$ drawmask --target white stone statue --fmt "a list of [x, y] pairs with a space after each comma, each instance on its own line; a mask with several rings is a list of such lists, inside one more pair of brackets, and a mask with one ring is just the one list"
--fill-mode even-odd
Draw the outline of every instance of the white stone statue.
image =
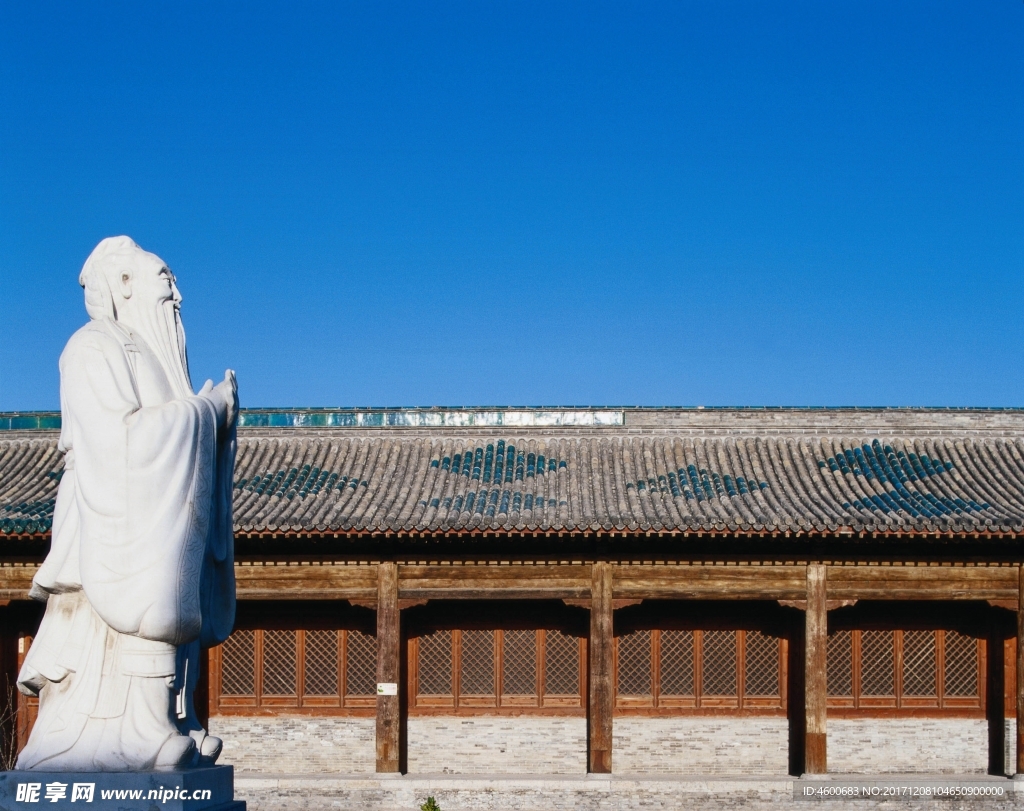
[[222, 743], [201, 729], [191, 701], [200, 666], [200, 648], [221, 643], [232, 631], [235, 607], [231, 495], [238, 391], [232, 370], [215, 387], [209, 380], [196, 396], [190, 382], [175, 279], [163, 261], [125, 237], [104, 238], [88, 258], [79, 277], [91, 321], [72, 336], [60, 358], [62, 427], [59, 447], [65, 454], [65, 471], [58, 488], [50, 551], [34, 579], [31, 596], [46, 602], [45, 615], [18, 677], [19, 690], [40, 698], [38, 719], [17, 764], [18, 769], [93, 771], [168, 769], [214, 763]]

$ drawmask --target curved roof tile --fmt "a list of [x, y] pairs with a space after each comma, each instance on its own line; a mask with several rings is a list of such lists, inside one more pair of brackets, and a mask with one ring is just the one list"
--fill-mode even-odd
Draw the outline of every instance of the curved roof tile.
[[[912, 532], [1024, 533], [1024, 425], [988, 432], [963, 429], [955, 411], [948, 417], [929, 415], [928, 430], [828, 431], [819, 412], [809, 412], [805, 431], [795, 417], [780, 431], [778, 415], [738, 414], [736, 425], [703, 430], [669, 425], [639, 429], [628, 425], [549, 427], [502, 425], [431, 428], [265, 428], [240, 430], [235, 480], [235, 520], [238, 533], [509, 532], [535, 531], [706, 532], [870, 532], [888, 534]], [[0, 535], [48, 534], [63, 463], [53, 431], [15, 432], [0, 437]]]

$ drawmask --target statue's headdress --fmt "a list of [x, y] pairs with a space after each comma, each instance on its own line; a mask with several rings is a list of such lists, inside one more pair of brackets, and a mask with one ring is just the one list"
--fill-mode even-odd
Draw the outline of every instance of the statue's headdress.
[[129, 267], [133, 256], [143, 250], [128, 236], [117, 236], [103, 239], [94, 249], [86, 260], [80, 273], [78, 281], [85, 291], [85, 304], [88, 315], [94, 320], [105, 318], [116, 320], [115, 300], [109, 278], [123, 268]]

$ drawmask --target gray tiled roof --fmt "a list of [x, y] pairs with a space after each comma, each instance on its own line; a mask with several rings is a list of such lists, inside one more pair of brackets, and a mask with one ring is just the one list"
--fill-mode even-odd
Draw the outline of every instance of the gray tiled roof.
[[[886, 534], [947, 532], [1024, 533], [1024, 413], [1013, 411], [843, 410], [621, 410], [621, 418], [594, 420], [553, 418], [534, 419], [510, 408], [511, 417], [430, 424], [417, 419], [363, 421], [368, 427], [321, 427], [293, 419], [293, 427], [241, 428], [235, 479], [235, 518], [237, 533], [302, 534], [591, 531], [658, 532], [866, 532]], [[0, 435], [0, 534], [46, 534], [62, 465], [54, 432], [12, 430]]]

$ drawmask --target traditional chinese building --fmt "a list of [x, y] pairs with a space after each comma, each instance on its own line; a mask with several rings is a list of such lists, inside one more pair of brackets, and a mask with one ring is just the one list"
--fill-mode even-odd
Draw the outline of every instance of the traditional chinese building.
[[[212, 650], [199, 701], [238, 772], [352, 774], [377, 772], [452, 773], [791, 774], [833, 772], [1015, 773], [1023, 748], [1016, 736], [1019, 595], [1024, 592], [1024, 410], [871, 409], [244, 410], [234, 484], [238, 626], [227, 644]], [[42, 613], [27, 588], [46, 551], [62, 458], [56, 449], [59, 415], [0, 415], [0, 592], [3, 633], [0, 663], [10, 685]], [[23, 741], [32, 715], [31, 703], [17, 697], [18, 733]]]

